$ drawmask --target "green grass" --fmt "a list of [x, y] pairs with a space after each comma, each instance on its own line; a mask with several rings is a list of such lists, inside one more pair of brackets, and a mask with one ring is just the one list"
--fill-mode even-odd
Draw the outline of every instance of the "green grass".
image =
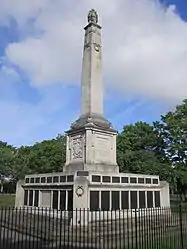
[[[180, 210], [180, 204], [178, 203], [171, 203], [171, 212], [174, 214], [175, 213], [179, 214]], [[187, 202], [185, 202], [181, 204], [181, 209], [183, 216], [185, 214], [186, 216], [187, 212]]]
[[[152, 241], [147, 242], [143, 241], [143, 243], [138, 243], [137, 246], [135, 245], [126, 246], [125, 249], [177, 249], [182, 248], [181, 245], [181, 240], [180, 233], [178, 232], [174, 233], [169, 235], [170, 236], [166, 235], [165, 237], [158, 239], [156, 239]], [[187, 234], [184, 233], [183, 236], [183, 248], [187, 248]]]
[[14, 207], [15, 203], [15, 195], [0, 195], [0, 207]]

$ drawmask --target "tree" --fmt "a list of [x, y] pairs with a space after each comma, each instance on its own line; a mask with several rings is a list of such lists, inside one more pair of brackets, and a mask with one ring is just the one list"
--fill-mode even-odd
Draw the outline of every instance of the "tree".
[[[33, 173], [48, 173], [53, 172], [62, 171], [63, 164], [65, 163], [65, 155], [66, 141], [65, 136], [59, 135], [54, 139], [50, 140], [45, 140], [39, 143], [34, 144], [33, 146], [27, 147], [21, 147], [18, 151], [17, 159], [18, 158], [19, 158], [18, 163], [19, 167], [18, 168], [22, 165], [23, 166], [21, 175], [24, 176], [22, 175]], [[19, 174], [21, 172], [19, 169]]]
[[13, 146], [9, 145], [5, 142], [0, 141], [0, 192], [3, 192], [5, 183], [6, 183], [6, 177], [8, 177], [12, 176], [13, 168], [14, 168], [15, 158], [15, 154], [16, 150]]
[[13, 167], [15, 158], [15, 154], [16, 150], [13, 146], [11, 146], [4, 142], [0, 141], [0, 176], [9, 176], [12, 172]]
[[175, 175], [175, 179], [178, 191], [183, 194], [187, 187], [187, 98], [182, 104], [177, 106], [175, 110], [169, 112], [165, 115], [161, 116], [161, 122], [155, 122], [154, 125], [156, 131], [158, 135], [167, 145], [165, 152], [166, 156], [171, 163], [174, 169]]
[[171, 166], [169, 162], [165, 156], [164, 150], [166, 145], [163, 139], [157, 136], [157, 134], [154, 129], [154, 127], [144, 122], [138, 122], [133, 125], [128, 125], [124, 126], [123, 131], [118, 135], [117, 140], [117, 160], [119, 165], [122, 172], [127, 172], [149, 174], [154, 174], [159, 175], [162, 180], [166, 180], [171, 182], [173, 178], [173, 171]]
[[[0, 141], [0, 180], [7, 176], [11, 178], [13, 182], [17, 181], [19, 179], [23, 179], [26, 174], [39, 173], [48, 173], [53, 172], [62, 171], [63, 164], [65, 163], [66, 151], [66, 137], [62, 135], [58, 135], [55, 139], [49, 140], [45, 140], [39, 143], [37, 143], [32, 146], [22, 146], [18, 148], [15, 148], [12, 146]], [[3, 183], [3, 180], [0, 182]]]
[[22, 146], [17, 149], [15, 161], [14, 168], [14, 179], [23, 179], [26, 174], [34, 173], [33, 172], [31, 168], [30, 170], [29, 161], [29, 156], [31, 152], [33, 146]]

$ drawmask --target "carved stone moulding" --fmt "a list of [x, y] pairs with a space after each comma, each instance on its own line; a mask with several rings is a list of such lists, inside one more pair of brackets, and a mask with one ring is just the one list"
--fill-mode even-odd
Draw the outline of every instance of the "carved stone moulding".
[[72, 155], [72, 159], [79, 159], [83, 158], [83, 150], [85, 142], [85, 137], [82, 133], [82, 135], [78, 135], [71, 138], [71, 145]]

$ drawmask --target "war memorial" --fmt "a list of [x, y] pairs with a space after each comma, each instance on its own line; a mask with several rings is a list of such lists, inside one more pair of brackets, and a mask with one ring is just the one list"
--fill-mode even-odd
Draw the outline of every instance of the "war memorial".
[[39, 208], [43, 207], [55, 210], [70, 211], [78, 209], [86, 209], [90, 212], [99, 210], [106, 211], [121, 210], [129, 210], [153, 208], [170, 206], [169, 191], [169, 184], [164, 181], [160, 181], [159, 176], [127, 173], [119, 173], [119, 167], [116, 161], [116, 139], [117, 133], [110, 122], [103, 116], [103, 93], [102, 70], [102, 55], [101, 32], [101, 27], [98, 23], [98, 13], [94, 10], [90, 10], [88, 16], [88, 23], [84, 29], [85, 31], [82, 68], [81, 91], [81, 112], [79, 118], [73, 123], [67, 132], [66, 155], [66, 162], [63, 168], [62, 172], [41, 174], [26, 175], [24, 181], [19, 181], [17, 185], [16, 196], [16, 207], [35, 207]]

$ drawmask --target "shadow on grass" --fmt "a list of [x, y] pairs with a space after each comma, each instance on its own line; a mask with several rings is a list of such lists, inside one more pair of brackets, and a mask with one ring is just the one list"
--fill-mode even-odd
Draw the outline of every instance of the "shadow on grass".
[[94, 247], [88, 247], [84, 245], [82, 247], [81, 245], [75, 246], [69, 245], [65, 245], [58, 243], [59, 244], [53, 243], [54, 244], [45, 243], [41, 241], [23, 241], [11, 242], [7, 240], [3, 240], [5, 241], [0, 241], [0, 249], [81, 249], [85, 248], [92, 249], [99, 249], [99, 246], [98, 248]]

